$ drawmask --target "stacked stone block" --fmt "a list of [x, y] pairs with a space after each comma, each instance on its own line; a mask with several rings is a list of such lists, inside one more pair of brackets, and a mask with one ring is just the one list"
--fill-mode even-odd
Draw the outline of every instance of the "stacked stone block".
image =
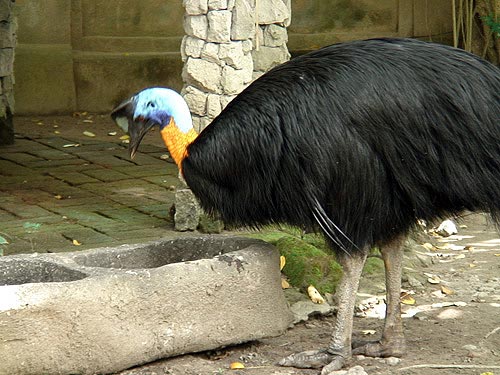
[[16, 34], [17, 24], [12, 11], [14, 4], [14, 0], [0, 0], [0, 145], [5, 144], [10, 144], [14, 142], [13, 114], [14, 110], [14, 95], [13, 91], [14, 79], [14, 74], [13, 70], [14, 62], [14, 52], [16, 41]]
[[290, 7], [289, 0], [184, 0], [186, 15], [184, 21], [185, 35], [181, 48], [182, 57], [184, 62], [183, 77], [185, 83], [183, 94], [191, 110], [195, 127], [199, 132], [214, 119], [231, 100], [259, 75], [273, 67], [289, 59], [289, 54], [286, 47], [287, 37], [286, 27], [290, 21]]
[[[181, 46], [181, 52], [184, 63], [183, 74], [184, 87], [182, 93], [191, 111], [195, 129], [200, 132], [222, 111], [229, 102], [256, 78], [273, 67], [287, 61], [290, 57], [286, 46], [287, 38], [286, 27], [290, 25], [291, 13], [291, 0], [182, 0], [185, 8], [184, 28], [186, 33]], [[189, 189], [179, 189], [176, 195], [176, 207], [175, 224], [177, 230], [194, 230], [198, 226], [200, 211]]]

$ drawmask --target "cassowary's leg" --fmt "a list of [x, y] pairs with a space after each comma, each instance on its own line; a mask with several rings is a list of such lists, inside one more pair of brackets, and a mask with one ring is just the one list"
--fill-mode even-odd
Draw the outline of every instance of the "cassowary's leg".
[[343, 365], [345, 360], [351, 356], [351, 340], [355, 300], [361, 274], [367, 255], [368, 249], [362, 252], [351, 256], [343, 255], [338, 258], [339, 262], [343, 268], [343, 275], [339, 283], [337, 295], [338, 308], [335, 329], [330, 343], [327, 348], [317, 351], [309, 351], [293, 354], [281, 360], [279, 364], [283, 366], [288, 366], [302, 368], [323, 368], [322, 374], [327, 374], [332, 371], [340, 369]]
[[386, 277], [386, 315], [382, 337], [380, 341], [366, 343], [352, 350], [354, 354], [363, 354], [368, 356], [377, 357], [402, 356], [405, 352], [405, 342], [401, 317], [400, 301], [402, 262], [403, 253], [402, 248], [404, 244], [405, 237], [401, 236], [390, 242], [380, 248], [385, 267]]

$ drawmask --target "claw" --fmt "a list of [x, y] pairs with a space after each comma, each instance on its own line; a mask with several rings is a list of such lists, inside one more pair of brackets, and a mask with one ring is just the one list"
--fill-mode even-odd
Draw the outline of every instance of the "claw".
[[353, 345], [354, 347], [351, 353], [356, 355], [360, 354], [371, 357], [402, 357], [405, 353], [405, 344], [404, 339], [400, 340], [397, 340], [390, 343], [378, 341], [374, 341], [361, 343], [357, 343]]
[[279, 365], [287, 367], [306, 368], [321, 368], [330, 363], [334, 356], [330, 354], [325, 350], [317, 350], [315, 351], [306, 351], [292, 354], [284, 358], [279, 361]]

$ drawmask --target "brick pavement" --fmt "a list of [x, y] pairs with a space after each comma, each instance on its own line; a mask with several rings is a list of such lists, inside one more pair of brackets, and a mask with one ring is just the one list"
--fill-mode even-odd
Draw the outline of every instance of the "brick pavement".
[[[86, 140], [50, 137], [31, 138], [24, 136], [18, 138], [13, 146], [0, 146], [0, 234], [9, 244], [0, 245], [0, 249], [5, 255], [18, 253], [71, 251], [96, 247], [148, 241], [166, 236], [174, 227], [169, 212], [174, 200], [173, 186], [178, 186], [177, 167], [172, 163], [159, 158], [167, 152], [158, 146], [144, 145], [134, 160], [129, 160], [126, 145], [91, 139]], [[74, 240], [82, 245], [75, 245]]]

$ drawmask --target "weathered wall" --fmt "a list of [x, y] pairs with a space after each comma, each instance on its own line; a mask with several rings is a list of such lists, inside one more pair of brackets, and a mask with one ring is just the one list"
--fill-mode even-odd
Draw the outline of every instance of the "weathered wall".
[[[17, 0], [15, 6], [19, 27], [15, 66], [16, 74], [16, 109], [18, 114], [37, 113], [66, 113], [77, 110], [108, 112], [118, 100], [137, 90], [149, 85], [168, 85], [180, 91], [182, 85], [181, 74], [183, 65], [180, 53], [181, 40], [184, 34], [182, 1], [178, 0], [43, 0]], [[340, 41], [380, 36], [416, 36], [441, 41], [450, 41], [451, 29], [451, 0], [291, 0], [293, 21], [289, 29], [289, 39], [288, 46], [292, 54]]]
[[14, 101], [13, 88], [14, 78], [13, 73], [14, 53], [14, 49], [16, 42], [16, 29], [17, 27], [16, 20], [12, 12], [13, 0], [0, 0], [0, 145], [13, 143], [14, 139], [14, 133], [12, 120], [14, 109]]

